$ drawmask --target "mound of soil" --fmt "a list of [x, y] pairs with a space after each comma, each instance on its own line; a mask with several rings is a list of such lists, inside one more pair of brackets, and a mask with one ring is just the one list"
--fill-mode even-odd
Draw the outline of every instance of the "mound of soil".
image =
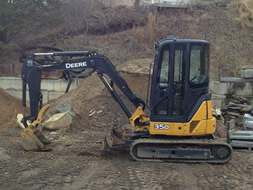
[[13, 97], [7, 93], [0, 89], [0, 119], [0, 131], [3, 130], [7, 129], [8, 127], [12, 127], [16, 125], [16, 117], [18, 113], [22, 113], [22, 105], [21, 100], [19, 100]]
[[[67, 101], [67, 100], [71, 102], [74, 111], [76, 115], [73, 120], [72, 128], [82, 128], [85, 130], [99, 131], [104, 130], [106, 131], [108, 127], [112, 125], [121, 126], [125, 124], [129, 123], [128, 119], [123, 111], [120, 107], [111, 96], [108, 91], [98, 77], [95, 72], [94, 74], [84, 80], [82, 84], [77, 88], [64, 95], [55, 101], [49, 109], [45, 114], [46, 118], [57, 112], [56, 107], [62, 104]], [[121, 77], [126, 80], [127, 83], [132, 90], [136, 95], [144, 100], [146, 96], [147, 91], [149, 64], [152, 61], [148, 59], [140, 59], [142, 60], [137, 60], [126, 63], [118, 67]], [[132, 114], [136, 108], [132, 104], [118, 88], [114, 85], [116, 90], [128, 108]]]

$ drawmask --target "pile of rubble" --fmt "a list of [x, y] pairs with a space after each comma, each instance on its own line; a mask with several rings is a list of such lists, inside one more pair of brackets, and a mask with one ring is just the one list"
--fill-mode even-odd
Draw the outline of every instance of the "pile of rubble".
[[242, 126], [243, 122], [243, 118], [246, 113], [250, 112], [253, 108], [250, 104], [248, 100], [243, 97], [232, 95], [231, 97], [227, 98], [228, 100], [228, 104], [226, 105], [221, 109], [223, 117], [224, 117], [225, 121], [230, 121], [228, 120], [234, 119], [236, 123], [237, 126]]

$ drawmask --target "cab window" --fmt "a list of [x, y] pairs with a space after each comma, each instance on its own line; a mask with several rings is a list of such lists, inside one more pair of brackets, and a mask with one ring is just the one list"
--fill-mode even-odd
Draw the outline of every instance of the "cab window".
[[168, 87], [169, 81], [169, 59], [170, 55], [169, 57], [170, 51], [169, 53], [169, 49], [167, 46], [167, 48], [163, 50], [162, 58], [161, 62], [161, 66], [159, 80], [159, 86], [160, 88], [164, 88]]
[[197, 45], [191, 45], [190, 60], [189, 82], [189, 83], [192, 88], [201, 87], [207, 85], [207, 83], [209, 79], [208, 70], [209, 72], [209, 46]]

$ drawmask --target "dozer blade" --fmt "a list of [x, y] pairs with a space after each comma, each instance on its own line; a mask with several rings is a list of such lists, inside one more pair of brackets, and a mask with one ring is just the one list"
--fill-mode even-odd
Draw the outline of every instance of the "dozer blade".
[[114, 129], [114, 126], [111, 126], [108, 130], [105, 137], [104, 142], [102, 146], [102, 150], [109, 150], [114, 146], [120, 145], [124, 145], [125, 144], [123, 135], [118, 132], [118, 131]]
[[41, 132], [38, 128], [38, 126], [42, 119], [42, 116], [45, 111], [50, 105], [48, 104], [41, 109], [38, 115], [38, 118], [29, 125], [22, 133], [22, 142], [23, 148], [27, 151], [43, 151], [50, 150], [44, 146], [50, 143], [46, 138]]

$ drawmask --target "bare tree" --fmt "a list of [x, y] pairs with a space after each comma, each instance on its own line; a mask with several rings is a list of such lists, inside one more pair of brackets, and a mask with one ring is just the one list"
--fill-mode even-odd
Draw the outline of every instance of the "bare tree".
[[135, 0], [134, 6], [138, 8], [140, 3], [140, 0]]
[[62, 11], [62, 15], [65, 20], [65, 24], [64, 27], [67, 32], [72, 32], [81, 31], [84, 35], [87, 33], [89, 24], [88, 21], [90, 16], [93, 3], [93, 0], [73, 0], [69, 1], [66, 1], [66, 5], [65, 9], [61, 10]]

